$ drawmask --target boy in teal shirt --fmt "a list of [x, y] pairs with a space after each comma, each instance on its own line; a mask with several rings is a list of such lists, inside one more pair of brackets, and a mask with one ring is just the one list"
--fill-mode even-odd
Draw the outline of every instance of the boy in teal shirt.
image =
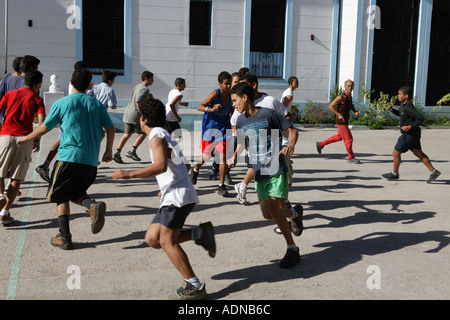
[[73, 72], [71, 81], [74, 89], [72, 94], [61, 99], [54, 103], [43, 125], [30, 134], [18, 140], [18, 144], [37, 138], [47, 133], [59, 124], [64, 132], [52, 174], [47, 197], [47, 201], [57, 203], [57, 212], [60, 229], [59, 234], [51, 240], [52, 245], [68, 250], [73, 248], [69, 225], [70, 201], [88, 208], [87, 213], [91, 218], [91, 231], [95, 234], [101, 230], [104, 224], [104, 216], [106, 209], [105, 203], [91, 199], [87, 194], [87, 189], [92, 185], [96, 178], [101, 139], [101, 129], [105, 128], [107, 139], [105, 152], [102, 159], [106, 163], [112, 160], [112, 151], [115, 129], [106, 109], [98, 100], [84, 93], [93, 78], [88, 69]]

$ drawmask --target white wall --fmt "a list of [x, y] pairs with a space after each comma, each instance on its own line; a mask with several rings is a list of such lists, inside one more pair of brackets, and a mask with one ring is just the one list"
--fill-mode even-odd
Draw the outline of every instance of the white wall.
[[[141, 71], [150, 70], [155, 74], [155, 83], [150, 89], [154, 96], [162, 100], [166, 99], [176, 77], [184, 77], [187, 82], [187, 88], [184, 93], [185, 99], [197, 102], [203, 100], [217, 85], [217, 75], [225, 70], [231, 73], [243, 67], [244, 55], [244, 0], [213, 0], [212, 45], [208, 47], [200, 46], [189, 46], [189, 0], [132, 0], [132, 81], [128, 83], [115, 83], [114, 88], [119, 99], [128, 100], [133, 87], [140, 82]], [[65, 92], [76, 58], [76, 47], [75, 30], [67, 28], [67, 21], [70, 15], [66, 11], [68, 7], [74, 4], [74, 0], [9, 0], [9, 44], [8, 67], [9, 71], [13, 57], [30, 53], [41, 59], [40, 69], [44, 74], [43, 92], [50, 86], [50, 74], [58, 74], [59, 84]], [[295, 101], [303, 101], [307, 99], [322, 101], [328, 100], [332, 28], [332, 0], [294, 0], [292, 43], [291, 75], [296, 75], [300, 81], [300, 86], [295, 95]], [[286, 84], [274, 86], [261, 86], [261, 90], [280, 98]], [[354, 7], [344, 10], [345, 17], [352, 18]], [[351, 77], [346, 72], [345, 62], [342, 69], [342, 78]], [[343, 49], [344, 61], [354, 61], [354, 57], [344, 57], [348, 53]], [[3, 46], [3, 27], [0, 23], [0, 41]], [[0, 16], [4, 14], [3, 1], [0, 3]], [[355, 40], [345, 35], [343, 40], [350, 42]], [[28, 27], [28, 20], [33, 20], [33, 27]], [[315, 35], [315, 40], [311, 42], [310, 35]], [[345, 0], [345, 2], [356, 2], [356, 0]], [[3, 56], [0, 65], [3, 69]], [[348, 29], [354, 24], [350, 22]]]

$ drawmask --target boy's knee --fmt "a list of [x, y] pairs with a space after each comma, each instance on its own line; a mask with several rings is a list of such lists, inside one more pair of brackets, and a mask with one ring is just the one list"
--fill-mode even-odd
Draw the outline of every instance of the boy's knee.
[[145, 236], [145, 242], [151, 247], [156, 249], [160, 249], [161, 247], [161, 245], [159, 239], [151, 235], [151, 233], [147, 232]]

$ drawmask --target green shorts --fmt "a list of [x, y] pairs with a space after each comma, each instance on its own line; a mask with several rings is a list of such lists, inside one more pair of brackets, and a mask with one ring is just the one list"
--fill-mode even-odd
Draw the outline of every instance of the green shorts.
[[262, 207], [266, 206], [268, 197], [271, 197], [283, 199], [288, 199], [288, 177], [287, 172], [270, 178], [254, 182], [260, 205]]

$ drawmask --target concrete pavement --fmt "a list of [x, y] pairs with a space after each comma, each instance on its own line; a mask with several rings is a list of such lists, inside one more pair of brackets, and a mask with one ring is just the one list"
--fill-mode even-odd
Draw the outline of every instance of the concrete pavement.
[[[202, 168], [196, 188], [201, 202], [187, 219], [186, 228], [211, 220], [216, 231], [217, 255], [212, 260], [205, 250], [191, 242], [182, 244], [198, 277], [206, 282], [208, 299], [223, 300], [380, 299], [449, 299], [450, 224], [449, 215], [449, 168], [450, 150], [445, 143], [450, 137], [450, 129], [423, 129], [422, 148], [442, 174], [433, 184], [427, 184], [428, 173], [424, 165], [417, 161], [411, 153], [405, 154], [398, 182], [385, 181], [380, 175], [393, 169], [391, 151], [399, 135], [399, 130], [353, 130], [355, 155], [363, 162], [359, 165], [346, 163], [343, 142], [327, 146], [321, 155], [317, 154], [315, 143], [335, 133], [336, 129], [301, 128], [294, 158], [294, 183], [289, 197], [292, 204], [300, 203], [305, 207], [303, 235], [294, 239], [301, 250], [302, 262], [292, 269], [281, 269], [276, 265], [286, 251], [284, 239], [273, 232], [275, 223], [263, 220], [252, 183], [248, 196], [249, 206], [237, 204], [233, 188], [229, 186], [230, 198], [217, 195], [217, 182], [208, 180], [210, 164]], [[96, 235], [90, 233], [90, 220], [84, 213], [84, 208], [72, 204], [71, 227], [75, 250], [65, 251], [50, 246], [50, 239], [58, 232], [55, 205], [45, 202], [46, 184], [33, 169], [43, 162], [48, 151], [59, 135], [57, 128], [43, 137], [41, 151], [35, 154], [19, 197], [11, 210], [15, 223], [0, 229], [0, 244], [2, 255], [0, 273], [0, 299], [47, 299], [141, 299], [164, 300], [182, 284], [182, 279], [163, 251], [149, 248], [143, 241], [145, 232], [159, 205], [157, 184], [155, 178], [114, 182], [110, 175], [117, 168], [135, 169], [149, 164], [148, 145], [144, 144], [137, 150], [143, 161], [137, 162], [124, 157], [125, 164], [107, 163], [99, 167], [97, 181], [89, 190], [90, 196], [107, 203], [106, 223], [102, 231]], [[199, 138], [194, 135], [192, 144], [187, 137], [182, 144], [186, 157], [194, 161], [198, 152]], [[232, 173], [233, 182], [241, 181], [245, 173], [245, 166], [241, 163]], [[131, 139], [122, 152], [123, 156], [132, 144]], [[122, 134], [116, 133], [114, 147]]]

